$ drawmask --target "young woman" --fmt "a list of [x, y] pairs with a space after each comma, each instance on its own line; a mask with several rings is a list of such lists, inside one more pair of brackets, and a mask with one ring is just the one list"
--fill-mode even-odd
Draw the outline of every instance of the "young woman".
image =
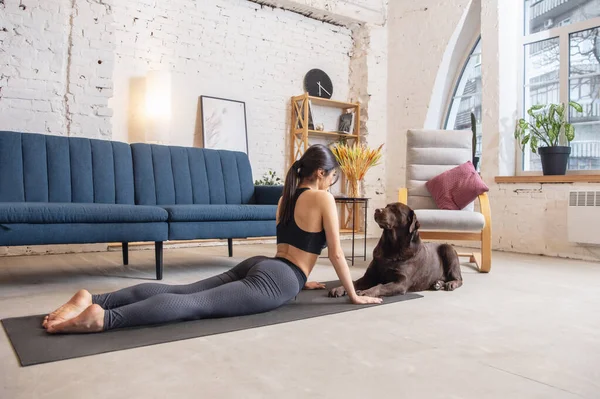
[[246, 315], [273, 310], [294, 298], [304, 288], [325, 288], [321, 283], [305, 283], [323, 248], [327, 245], [330, 260], [351, 301], [356, 304], [381, 303], [381, 299], [357, 295], [340, 243], [338, 216], [334, 197], [327, 191], [336, 177], [338, 165], [331, 151], [323, 145], [313, 145], [305, 153], [300, 160], [296, 161], [287, 173], [283, 195], [279, 202], [277, 212], [277, 251], [275, 257], [257, 256], [245, 260], [227, 272], [189, 285], [171, 285], [152, 283], [141, 284], [110, 293], [94, 295], [85, 290], [78, 291], [68, 302], [46, 317], [42, 325], [50, 333], [77, 333], [98, 332], [110, 329], [197, 319]]

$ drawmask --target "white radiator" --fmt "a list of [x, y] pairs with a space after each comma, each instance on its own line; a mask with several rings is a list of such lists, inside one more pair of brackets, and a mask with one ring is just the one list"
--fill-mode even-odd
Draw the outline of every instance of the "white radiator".
[[593, 244], [600, 244], [600, 191], [571, 191], [569, 194], [569, 199], [567, 220], [568, 232], [568, 238], [570, 242]]

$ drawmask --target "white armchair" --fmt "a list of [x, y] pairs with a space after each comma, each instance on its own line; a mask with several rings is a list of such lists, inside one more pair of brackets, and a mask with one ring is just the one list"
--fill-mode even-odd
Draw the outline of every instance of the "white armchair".
[[421, 226], [419, 230], [421, 238], [425, 240], [466, 241], [479, 241], [481, 246], [481, 251], [472, 253], [458, 253], [462, 257], [469, 257], [471, 262], [475, 262], [480, 272], [489, 272], [491, 268], [491, 216], [489, 199], [486, 193], [479, 196], [479, 212], [475, 211], [473, 202], [463, 210], [442, 210], [438, 209], [425, 184], [430, 179], [471, 159], [472, 132], [468, 131], [426, 130], [409, 130], [407, 134], [406, 177], [406, 187], [399, 190], [398, 201], [411, 207], [415, 212]]

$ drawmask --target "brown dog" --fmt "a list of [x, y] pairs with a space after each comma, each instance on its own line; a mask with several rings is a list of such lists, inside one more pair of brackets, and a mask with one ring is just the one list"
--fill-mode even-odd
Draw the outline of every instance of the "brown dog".
[[[447, 244], [423, 243], [419, 236], [418, 230], [420, 225], [413, 210], [402, 203], [388, 204], [384, 209], [375, 209], [375, 220], [384, 231], [373, 253], [373, 260], [367, 269], [364, 276], [353, 283], [359, 295], [378, 297], [383, 296], [403, 295], [407, 292], [416, 292], [430, 289], [437, 290], [443, 289], [451, 291], [463, 285], [458, 255], [452, 246]], [[329, 296], [336, 297], [346, 295], [344, 287], [336, 287], [329, 292]]]

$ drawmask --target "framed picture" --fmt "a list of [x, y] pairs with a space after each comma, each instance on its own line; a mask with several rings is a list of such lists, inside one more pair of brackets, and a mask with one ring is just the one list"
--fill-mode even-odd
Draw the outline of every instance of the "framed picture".
[[248, 153], [247, 126], [246, 118], [245, 103], [241, 101], [220, 98], [207, 96], [200, 96], [201, 109], [202, 141], [204, 148], [230, 150]]
[[340, 116], [339, 121], [338, 131], [342, 133], [346, 133], [351, 134], [353, 130], [354, 114], [355, 113], [345, 113]]

